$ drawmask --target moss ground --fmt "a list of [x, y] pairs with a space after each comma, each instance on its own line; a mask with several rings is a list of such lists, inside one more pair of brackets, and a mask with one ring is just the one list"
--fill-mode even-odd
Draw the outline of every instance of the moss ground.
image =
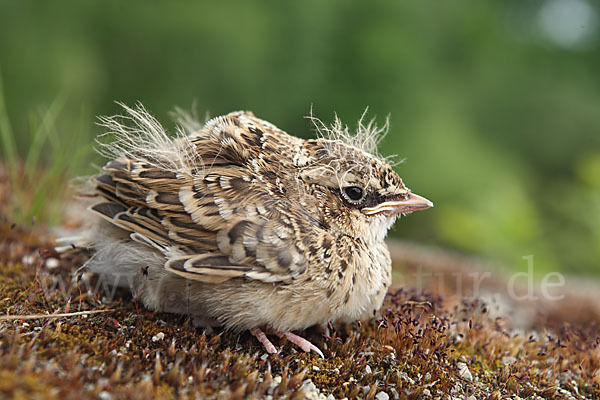
[[[133, 301], [127, 292], [120, 293], [114, 302], [103, 303], [101, 291], [93, 295], [82, 281], [72, 283], [73, 271], [83, 262], [79, 256], [59, 259], [45, 233], [16, 226], [3, 220], [0, 224], [0, 319], [0, 398], [80, 399], [179, 398], [355, 398], [445, 399], [456, 398], [485, 399], [524, 398], [565, 399], [600, 398], [600, 337], [594, 323], [581, 326], [551, 323], [531, 333], [518, 333], [510, 328], [510, 321], [491, 316], [486, 305], [476, 301], [448, 302], [442, 297], [403, 289], [391, 290], [380, 315], [354, 324], [331, 326], [328, 335], [313, 329], [305, 333], [325, 352], [325, 358], [301, 352], [284, 341], [274, 342], [282, 349], [278, 355], [267, 355], [250, 334], [237, 335], [217, 330], [209, 333], [194, 327], [187, 317], [149, 312]], [[6, 319], [10, 316], [82, 312], [100, 309], [106, 312], [57, 318]]]

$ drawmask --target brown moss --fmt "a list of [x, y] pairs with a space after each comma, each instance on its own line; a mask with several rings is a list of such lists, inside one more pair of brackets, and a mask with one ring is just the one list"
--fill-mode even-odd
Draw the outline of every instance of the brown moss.
[[53, 275], [69, 281], [73, 269], [80, 265], [81, 259], [63, 259], [58, 267], [49, 272], [44, 266], [44, 256], [51, 252], [51, 244], [43, 237], [3, 222], [0, 227], [0, 311], [2, 315], [48, 313], [112, 308], [112, 312], [67, 318], [0, 321], [0, 397], [21, 398], [75, 399], [104, 397], [137, 399], [193, 397], [206, 398], [261, 398], [268, 394], [281, 398], [302, 398], [309, 379], [321, 393], [341, 397], [373, 398], [383, 390], [393, 398], [436, 398], [448, 394], [498, 399], [513, 395], [524, 397], [536, 395], [543, 398], [600, 397], [600, 341], [593, 327], [549, 325], [539, 329], [536, 336], [511, 332], [509, 321], [491, 318], [481, 303], [466, 300], [450, 310], [442, 298], [399, 289], [390, 293], [379, 317], [349, 325], [332, 326], [327, 336], [313, 329], [305, 333], [326, 353], [325, 359], [301, 352], [284, 341], [277, 343], [282, 350], [279, 354], [268, 356], [250, 334], [236, 335], [218, 330], [210, 334], [194, 328], [187, 317], [147, 312], [125, 293], [113, 303], [102, 304], [100, 296], [87, 296], [84, 289], [75, 284], [66, 298], [56, 287], [50, 291]]

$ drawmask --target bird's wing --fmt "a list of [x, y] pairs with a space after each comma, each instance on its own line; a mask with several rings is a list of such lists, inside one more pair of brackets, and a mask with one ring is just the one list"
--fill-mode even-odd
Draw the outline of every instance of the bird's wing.
[[[215, 230], [217, 247], [222, 254], [227, 255], [232, 264], [254, 266], [244, 275], [249, 278], [272, 282], [295, 278], [306, 271], [308, 266], [306, 238], [310, 236], [311, 228], [309, 220], [305, 221], [293, 213], [297, 207], [282, 199], [271, 199], [262, 193], [256, 194], [249, 181], [247, 185], [240, 183], [238, 188], [229, 190], [211, 190], [211, 180], [182, 188], [180, 198], [195, 223], [206, 228]], [[223, 175], [219, 181], [223, 182]]]
[[221, 121], [219, 145], [215, 146], [215, 139], [207, 135], [194, 138], [194, 145], [209, 155], [201, 168], [191, 173], [179, 173], [154, 162], [149, 157], [137, 159], [122, 157], [108, 163], [103, 173], [95, 178], [97, 192], [105, 201], [90, 208], [98, 215], [131, 234], [132, 239], [163, 251], [168, 260], [165, 266], [168, 270], [187, 278], [208, 282], [220, 282], [237, 276], [268, 282], [274, 282], [296, 278], [308, 269], [308, 254], [315, 251], [317, 240], [331, 241], [315, 219], [298, 204], [293, 204], [285, 197], [285, 190], [272, 166], [266, 165], [251, 148], [259, 141], [251, 136], [263, 133], [241, 129], [244, 134], [242, 140], [248, 142], [240, 144], [240, 137], [227, 137], [228, 128], [240, 128], [239, 121], [228, 126]]

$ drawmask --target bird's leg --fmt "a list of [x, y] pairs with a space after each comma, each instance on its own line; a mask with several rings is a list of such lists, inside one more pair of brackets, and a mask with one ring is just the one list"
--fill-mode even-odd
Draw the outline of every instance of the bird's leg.
[[262, 343], [265, 348], [267, 352], [272, 354], [277, 353], [277, 349], [270, 341], [267, 337], [265, 333], [259, 328], [253, 328], [249, 330], [251, 334], [255, 336], [258, 340], [258, 341]]
[[[314, 351], [324, 359], [324, 356], [320, 349], [307, 340], [289, 331], [283, 331], [269, 330], [268, 332], [276, 335], [281, 338], [285, 338], [292, 343], [298, 346], [306, 352]], [[258, 341], [262, 343], [265, 348], [267, 352], [272, 354], [277, 353], [277, 349], [271, 342], [266, 335], [264, 331], [259, 328], [253, 328], [249, 330], [252, 335], [256, 337]]]
[[311, 350], [315, 352], [323, 358], [324, 356], [320, 349], [314, 345], [309, 341], [289, 331], [282, 332], [278, 331], [274, 331], [272, 332], [281, 338], [285, 337], [286, 339], [300, 347], [300, 348], [306, 352], [310, 352]]

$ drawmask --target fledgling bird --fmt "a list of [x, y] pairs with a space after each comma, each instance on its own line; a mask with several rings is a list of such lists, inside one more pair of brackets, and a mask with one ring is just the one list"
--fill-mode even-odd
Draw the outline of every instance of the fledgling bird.
[[102, 146], [102, 153], [111, 159], [91, 181], [96, 202], [90, 209], [101, 218], [88, 231], [89, 248], [94, 253], [84, 266], [87, 270], [107, 276], [116, 284], [130, 287], [150, 310], [190, 315], [203, 326], [220, 326], [236, 331], [249, 330], [271, 354], [277, 351], [266, 334], [287, 338], [305, 351], [321, 352], [316, 346], [292, 332], [336, 320], [352, 321], [370, 315], [380, 307], [391, 281], [391, 258], [383, 238], [398, 216], [434, 206], [430, 201], [411, 192], [383, 157], [377, 154], [377, 144], [383, 130], [360, 121], [357, 133], [352, 134], [337, 120], [330, 128], [312, 117], [320, 134], [318, 139], [304, 140], [290, 135], [249, 112], [235, 112], [211, 119], [203, 126], [189, 117], [181, 118], [177, 136], [169, 136], [161, 125], [140, 105], [134, 108], [125, 107], [126, 116], [101, 118], [101, 123], [116, 139]]

